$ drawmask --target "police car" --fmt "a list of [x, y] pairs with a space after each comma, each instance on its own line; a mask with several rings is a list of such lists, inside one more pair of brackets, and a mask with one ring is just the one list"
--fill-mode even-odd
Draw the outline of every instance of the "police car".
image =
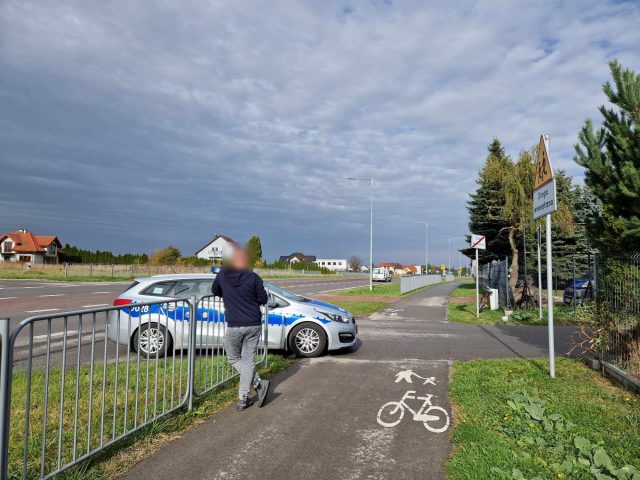
[[[172, 351], [187, 348], [190, 314], [190, 309], [186, 300], [195, 296], [197, 301], [196, 316], [196, 348], [222, 346], [225, 326], [223, 302], [210, 294], [215, 274], [171, 274], [136, 279], [112, 304], [120, 307], [110, 313], [107, 334], [108, 338], [123, 345], [130, 345], [131, 349], [144, 355], [161, 357]], [[325, 352], [352, 346], [356, 343], [357, 327], [355, 318], [347, 311], [335, 305], [307, 298], [287, 291], [275, 285], [264, 282], [268, 295], [268, 348], [289, 350], [302, 357], [316, 357]], [[152, 305], [136, 306], [141, 303], [157, 302]]]

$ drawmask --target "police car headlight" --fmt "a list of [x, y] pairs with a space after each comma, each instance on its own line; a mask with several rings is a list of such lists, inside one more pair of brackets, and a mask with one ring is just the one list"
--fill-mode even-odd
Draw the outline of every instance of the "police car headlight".
[[316, 312], [320, 313], [322, 315], [332, 321], [337, 322], [343, 323], [347, 323], [351, 322], [349, 317], [340, 315], [340, 314], [328, 312], [316, 309]]

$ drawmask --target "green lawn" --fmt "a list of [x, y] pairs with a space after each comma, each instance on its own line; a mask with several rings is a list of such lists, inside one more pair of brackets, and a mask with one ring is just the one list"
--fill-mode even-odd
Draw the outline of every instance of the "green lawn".
[[333, 301], [332, 299], [331, 303], [341, 307], [347, 310], [351, 313], [357, 317], [360, 316], [367, 316], [389, 305], [389, 303], [383, 302], [370, 302], [348, 301]]
[[330, 293], [343, 296], [375, 296], [396, 297], [400, 297], [400, 282], [390, 282], [388, 283], [373, 283], [373, 291], [370, 290], [368, 285], [366, 286], [333, 292]]
[[448, 320], [452, 322], [463, 323], [486, 324], [492, 324], [498, 322], [502, 322], [501, 318], [504, 314], [502, 309], [494, 310], [485, 309], [480, 312], [480, 318], [476, 317], [476, 303], [465, 303], [463, 304], [449, 303], [448, 308]]
[[456, 288], [450, 295], [452, 297], [475, 297], [476, 293], [475, 288], [475, 283], [471, 284], [472, 283], [466, 283]]
[[[61, 368], [52, 368], [49, 375], [46, 454], [47, 462], [45, 473], [56, 469], [59, 441], [61, 446], [61, 466], [70, 461], [74, 454], [74, 429], [77, 433], [76, 457], [87, 452], [87, 436], [90, 427], [90, 448], [110, 440], [115, 431], [116, 436], [138, 424], [178, 402], [186, 387], [186, 362], [176, 358], [175, 365], [169, 358], [166, 364], [163, 359], [150, 361], [148, 366], [143, 358], [139, 370], [134, 358], [130, 364], [127, 400], [125, 404], [126, 366], [95, 364], [92, 383], [89, 365], [80, 367], [78, 379], [78, 421], [74, 422], [76, 397], [76, 368], [67, 369], [64, 379], [65, 393], [63, 405], [62, 434], [59, 438], [60, 403], [63, 380]], [[237, 397], [237, 381], [233, 380], [195, 401], [193, 411], [180, 410], [156, 421], [77, 466], [71, 468], [55, 478], [81, 480], [115, 478], [169, 439], [181, 435], [187, 427], [200, 422], [234, 402]], [[9, 478], [21, 478], [27, 386], [27, 374], [22, 370], [14, 372], [12, 385], [11, 422], [9, 449]], [[42, 426], [44, 415], [43, 401], [45, 388], [44, 370], [34, 368], [31, 381], [30, 431], [27, 454], [27, 478], [39, 478], [40, 454], [43, 444]], [[196, 363], [196, 383], [207, 382], [215, 370], [231, 369], [224, 357]], [[267, 377], [287, 368], [291, 362], [279, 356], [269, 355], [269, 366], [260, 368], [261, 373]], [[104, 408], [104, 432], [100, 428], [103, 404]], [[106, 387], [103, 398], [102, 387], [104, 378]], [[93, 389], [90, 402], [89, 391], [91, 384]], [[139, 386], [137, 402], [135, 384]], [[116, 389], [116, 372], [119, 380]]]
[[[475, 301], [463, 304], [450, 303], [448, 307], [449, 311], [449, 320], [454, 322], [488, 324], [502, 322], [501, 318], [504, 314], [502, 309], [492, 311], [485, 309], [480, 314], [480, 319], [476, 318]], [[557, 305], [554, 308], [554, 323], [560, 325], [566, 325], [588, 323], [592, 321], [593, 305], [576, 306], [575, 321], [573, 306]], [[515, 310], [506, 323], [512, 324], [529, 325], [547, 325], [547, 309], [543, 307], [543, 315], [541, 320], [539, 316], [538, 308], [523, 310]], [[465, 284], [458, 287], [449, 295], [454, 298], [469, 297], [475, 297], [475, 284]]]
[[[6, 270], [0, 269], [0, 279], [37, 279], [57, 281], [82, 282], [117, 281], [124, 281], [131, 280], [136, 277], [126, 275], [128, 276], [118, 276], [116, 273], [113, 278], [108, 272], [99, 272], [92, 276], [85, 275], [79, 276], [70, 275], [66, 278], [63, 272], [53, 272], [33, 270], [31, 271], [7, 269]], [[136, 275], [140, 277], [145, 275]]]
[[548, 362], [541, 360], [476, 360], [454, 364], [450, 389], [450, 398], [454, 409], [453, 454], [446, 466], [450, 480], [521, 479], [593, 479], [600, 480], [640, 478], [640, 473], [630, 473], [640, 468], [640, 402], [638, 398], [612, 384], [576, 360], [561, 358], [556, 363], [556, 379], [548, 377]]
[[430, 285], [414, 290], [403, 295], [400, 292], [400, 282], [390, 282], [388, 283], [373, 283], [373, 290], [371, 291], [368, 286], [358, 287], [350, 289], [332, 292], [332, 294], [344, 296], [360, 296], [364, 297], [371, 296], [398, 297], [402, 297], [411, 295], [432, 287], [436, 285], [440, 285], [441, 283]]

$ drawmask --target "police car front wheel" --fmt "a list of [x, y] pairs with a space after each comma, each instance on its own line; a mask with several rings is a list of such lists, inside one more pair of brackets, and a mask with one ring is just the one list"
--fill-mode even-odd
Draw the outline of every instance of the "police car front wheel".
[[292, 331], [290, 337], [290, 347], [297, 356], [311, 358], [320, 356], [324, 351], [327, 345], [327, 336], [322, 328], [312, 323], [305, 323], [295, 327]]

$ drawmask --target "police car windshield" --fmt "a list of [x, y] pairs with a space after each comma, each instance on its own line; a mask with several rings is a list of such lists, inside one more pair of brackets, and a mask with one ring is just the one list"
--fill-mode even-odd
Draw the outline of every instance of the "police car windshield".
[[265, 287], [266, 286], [268, 290], [285, 299], [296, 302], [301, 302], [305, 300], [304, 297], [302, 297], [287, 291], [275, 285], [270, 283], [266, 283]]

